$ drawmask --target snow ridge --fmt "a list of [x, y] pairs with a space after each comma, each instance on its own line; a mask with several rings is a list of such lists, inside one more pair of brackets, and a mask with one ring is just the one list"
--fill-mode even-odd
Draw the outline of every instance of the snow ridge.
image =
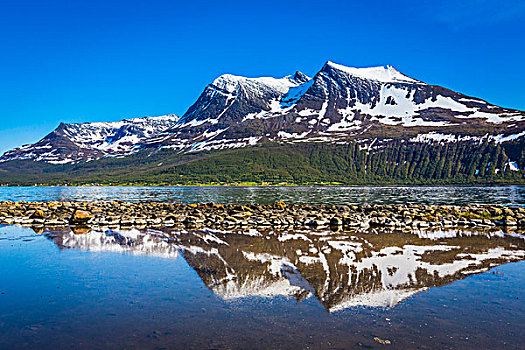
[[350, 67], [344, 66], [327, 60], [327, 65], [344, 72], [350, 75], [359, 77], [363, 79], [373, 80], [386, 83], [387, 82], [393, 83], [398, 82], [414, 83], [425, 84], [403, 74], [390, 65], [384, 66], [371, 67], [361, 68]]

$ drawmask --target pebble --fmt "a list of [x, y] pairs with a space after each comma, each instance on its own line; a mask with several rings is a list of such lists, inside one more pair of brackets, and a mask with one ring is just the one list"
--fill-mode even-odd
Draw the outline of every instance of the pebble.
[[0, 223], [5, 225], [18, 224], [38, 227], [57, 226], [89, 227], [94, 226], [149, 226], [153, 227], [174, 226], [193, 228], [209, 227], [214, 228], [225, 228], [240, 227], [248, 229], [257, 227], [332, 228], [337, 230], [361, 227], [382, 227], [392, 229], [409, 229], [465, 227], [488, 228], [497, 226], [511, 228], [525, 228], [525, 208], [496, 205], [441, 206], [404, 204], [396, 205], [379, 204], [345, 205], [336, 206], [287, 203], [280, 201], [271, 205], [249, 204], [244, 205], [205, 203], [182, 204], [149, 202], [145, 203], [113, 202], [25, 202], [1, 201], [0, 206]]

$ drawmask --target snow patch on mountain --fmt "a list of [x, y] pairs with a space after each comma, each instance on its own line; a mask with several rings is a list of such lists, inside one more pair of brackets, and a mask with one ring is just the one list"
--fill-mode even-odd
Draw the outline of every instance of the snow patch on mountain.
[[336, 69], [344, 72], [350, 75], [369, 80], [373, 80], [386, 83], [387, 82], [395, 82], [418, 83], [422, 83], [405, 75], [396, 70], [394, 67], [388, 65], [384, 66], [361, 68], [349, 67], [329, 61], [326, 64]]
[[411, 142], [418, 142], [423, 143], [432, 142], [449, 143], [453, 142], [472, 141], [480, 143], [486, 141], [493, 141], [497, 143], [502, 143], [512, 141], [520, 138], [521, 137], [525, 136], [525, 131], [518, 133], [505, 136], [502, 134], [496, 135], [492, 135], [486, 134], [482, 136], [462, 135], [454, 134], [450, 134], [435, 132], [423, 133], [416, 136], [410, 139]]
[[[243, 119], [243, 121], [254, 119], [266, 119], [283, 115], [290, 112], [298, 101], [313, 84], [313, 80], [311, 79], [308, 81], [299, 85], [294, 81], [295, 85], [287, 86], [279, 91], [284, 94], [277, 98], [272, 99], [269, 103], [269, 110], [263, 110], [259, 112], [247, 114]], [[289, 76], [285, 78], [289, 80]]]
[[507, 135], [508, 136], [500, 135], [496, 136], [495, 139], [497, 143], [500, 143], [512, 141], [516, 140], [524, 136], [525, 136], [525, 131], [521, 131], [523, 132]]
[[266, 77], [251, 78], [239, 76], [228, 74], [224, 74], [219, 77], [212, 82], [212, 86], [216, 86], [219, 90], [223, 90], [232, 93], [236, 91], [240, 85], [263, 85], [268, 87], [283, 94], [284, 94], [292, 87], [297, 86], [297, 83], [293, 80], [293, 76], [289, 75], [282, 78]]
[[23, 146], [7, 152], [0, 158], [0, 162], [11, 160], [28, 160], [43, 161], [54, 164], [64, 164], [82, 160], [88, 161], [105, 157], [115, 157], [129, 155], [141, 149], [142, 143], [158, 134], [177, 122], [179, 118], [174, 115], [166, 115], [162, 116], [126, 119], [115, 122], [98, 122], [88, 123], [60, 124], [57, 129], [35, 144]]
[[219, 150], [233, 148], [239, 148], [249, 146], [253, 146], [257, 144], [261, 137], [253, 136], [253, 137], [234, 139], [207, 140], [197, 142], [190, 146], [186, 151], [189, 152], [197, 152], [207, 150]]

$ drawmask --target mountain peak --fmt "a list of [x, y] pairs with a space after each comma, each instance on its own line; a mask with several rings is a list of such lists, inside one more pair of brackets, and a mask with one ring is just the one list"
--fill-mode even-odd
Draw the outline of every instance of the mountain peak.
[[299, 83], [303, 83], [309, 81], [310, 79], [308, 76], [303, 73], [299, 71], [296, 71], [293, 77], [293, 81], [294, 80]]
[[322, 70], [331, 69], [329, 68], [344, 72], [344, 73], [364, 79], [377, 81], [387, 83], [422, 83], [417, 80], [411, 78], [403, 74], [390, 65], [385, 66], [367, 67], [361, 68], [344, 66], [327, 60]]
[[288, 75], [282, 78], [266, 77], [259, 77], [253, 78], [240, 76], [229, 74], [224, 74], [220, 76], [212, 82], [211, 86], [231, 93], [235, 91], [239, 85], [264, 86], [280, 93], [286, 93], [288, 89], [299, 84], [309, 80], [307, 76], [300, 72], [296, 72], [295, 75]]

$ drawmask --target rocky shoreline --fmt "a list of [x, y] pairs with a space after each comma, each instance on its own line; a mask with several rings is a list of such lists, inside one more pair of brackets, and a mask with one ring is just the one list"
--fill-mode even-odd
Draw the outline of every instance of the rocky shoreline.
[[518, 228], [525, 228], [525, 208], [499, 205], [477, 205], [459, 206], [437, 205], [371, 205], [367, 204], [355, 205], [317, 205], [289, 204], [279, 201], [272, 205], [247, 204], [243, 205], [206, 203], [198, 204], [106, 202], [87, 203], [83, 202], [18, 202], [2, 201], [0, 205], [0, 224], [7, 225], [17, 224], [32, 226], [68, 226], [89, 227], [93, 226], [128, 227], [173, 227], [200, 228], [204, 227], [230, 229], [239, 228], [331, 228], [336, 230], [357, 228], [382, 227], [394, 229], [452, 228], [457, 227], [493, 228], [497, 227]]

